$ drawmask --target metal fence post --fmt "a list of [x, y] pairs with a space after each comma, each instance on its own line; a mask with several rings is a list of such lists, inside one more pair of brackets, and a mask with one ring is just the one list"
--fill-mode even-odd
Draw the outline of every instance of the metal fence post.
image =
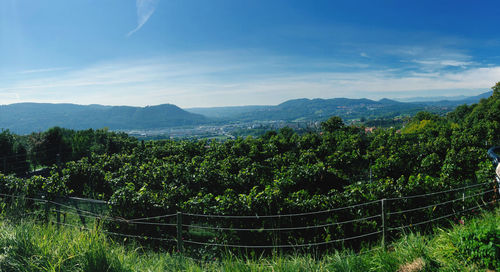
[[49, 220], [49, 201], [47, 200], [45, 200], [45, 223], [48, 224]]
[[182, 212], [177, 212], [177, 247], [179, 252], [182, 253], [183, 251], [182, 231]]
[[61, 208], [60, 205], [56, 205], [57, 217], [57, 228], [59, 228], [61, 223], [60, 216], [60, 212]]
[[466, 210], [465, 209], [465, 192], [463, 192], [462, 195], [462, 211]]
[[381, 216], [382, 234], [382, 239], [381, 244], [382, 242], [382, 247], [385, 251], [386, 246], [385, 242], [386, 238], [386, 216], [385, 205], [386, 200], [385, 198], [381, 200]]

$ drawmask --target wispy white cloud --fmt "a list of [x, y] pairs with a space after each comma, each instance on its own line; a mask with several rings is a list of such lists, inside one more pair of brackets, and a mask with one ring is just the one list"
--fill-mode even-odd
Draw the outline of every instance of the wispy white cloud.
[[48, 68], [32, 69], [20, 71], [19, 74], [24, 74], [41, 73], [53, 72], [58, 71], [70, 69], [67, 67], [51, 67], [53, 68]]
[[228, 100], [240, 97], [245, 99], [240, 99], [238, 104], [276, 104], [288, 99], [307, 97], [308, 98], [325, 98], [344, 97], [357, 98], [366, 97], [374, 99], [400, 97], [421, 92], [434, 91], [434, 95], [446, 94], [459, 95], [463, 94], [468, 95], [472, 92], [484, 91], [488, 89], [500, 80], [500, 67], [493, 67], [489, 68], [475, 68], [463, 72], [449, 73], [443, 73], [439, 77], [425, 74], [399, 77], [397, 73], [390, 71], [371, 71], [347, 73], [312, 73], [300, 75], [271, 78], [266, 78], [259, 81], [247, 82], [228, 88], [218, 88], [213, 92], [202, 94], [195, 99], [206, 102], [211, 100], [212, 104], [217, 100], [210, 97], [224, 97]]
[[449, 66], [452, 67], [464, 67], [477, 64], [477, 63], [470, 61], [466, 61], [450, 59], [425, 59], [423, 60], [411, 60], [415, 63], [429, 66], [438, 67], [438, 68], [443, 67]]
[[301, 98], [365, 97], [375, 99], [386, 97], [392, 98], [413, 96], [428, 93], [432, 95], [473, 95], [488, 89], [500, 80], [500, 66], [466, 67], [462, 69], [445, 69], [430, 72], [417, 70], [408, 72], [401, 68], [382, 69], [374, 67], [345, 71], [349, 63], [328, 63], [303, 60], [298, 61], [305, 68], [299, 71], [287, 67], [297, 65], [297, 60], [285, 61], [279, 58], [270, 58], [242, 57], [240, 53], [215, 52], [204, 52], [195, 54], [171, 57], [160, 57], [151, 59], [114, 61], [99, 63], [91, 66], [61, 71], [56, 77], [36, 74], [27, 74], [25, 78], [17, 80], [0, 82], [0, 96], [0, 104], [5, 104], [24, 101], [41, 102], [65, 102], [83, 104], [134, 105], [140, 106], [167, 103], [172, 103], [182, 107], [239, 105], [252, 104], [278, 104], [288, 99]]
[[158, 0], [136, 0], [137, 20], [137, 26], [127, 34], [127, 37], [129, 37], [143, 27], [143, 25], [147, 22], [154, 12], [155, 11]]
[[414, 47], [404, 47], [394, 50], [393, 54], [400, 58], [400, 62], [406, 64], [407, 68], [411, 69], [416, 73], [441, 73], [448, 70], [459, 69], [464, 69], [464, 70], [486, 66], [483, 64], [474, 60], [472, 56], [458, 50], [450, 49], [419, 46]]

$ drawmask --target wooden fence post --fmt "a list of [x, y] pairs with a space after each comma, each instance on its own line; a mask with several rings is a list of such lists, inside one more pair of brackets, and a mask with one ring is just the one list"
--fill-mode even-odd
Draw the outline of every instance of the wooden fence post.
[[177, 247], [179, 252], [182, 253], [183, 253], [183, 248], [182, 231], [182, 212], [177, 212]]

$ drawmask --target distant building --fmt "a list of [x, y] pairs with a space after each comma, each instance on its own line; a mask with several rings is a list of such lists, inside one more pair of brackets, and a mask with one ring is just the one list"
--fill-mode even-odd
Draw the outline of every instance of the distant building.
[[377, 128], [375, 127], [366, 127], [365, 129], [365, 133], [373, 133], [373, 131]]

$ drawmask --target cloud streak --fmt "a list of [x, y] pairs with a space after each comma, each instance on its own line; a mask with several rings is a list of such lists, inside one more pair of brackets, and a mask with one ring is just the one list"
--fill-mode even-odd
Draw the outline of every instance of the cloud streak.
[[158, 0], [136, 0], [137, 20], [137, 26], [125, 36], [129, 37], [142, 28], [145, 23], [147, 22], [154, 12], [155, 11]]
[[[228, 57], [229, 53], [219, 52], [167, 57], [159, 57], [152, 59], [115, 61], [101, 63], [79, 69], [65, 70], [51, 77], [34, 73], [28, 74], [30, 78], [0, 82], [0, 99], [0, 104], [20, 102], [39, 102], [120, 105], [133, 105], [138, 106], [171, 103], [184, 107], [244, 105], [253, 104], [277, 104], [289, 99], [300, 98], [330, 98], [339, 97], [380, 99], [384, 97], [400, 98], [418, 95], [474, 95], [487, 90], [500, 80], [500, 66], [466, 67], [456, 70], [443, 69], [437, 72], [416, 71], [404, 72], [405, 68], [386, 69], [373, 67], [355, 71], [345, 71], [346, 63], [331, 64], [320, 69], [325, 64], [312, 61], [297, 60], [283, 63], [282, 59], [242, 57], [235, 52], [236, 57]], [[309, 71], [293, 71], [285, 68], [298, 63], [306, 67], [315, 67]], [[407, 65], [416, 65], [413, 61]]]
[[20, 71], [19, 74], [24, 74], [41, 73], [45, 73], [59, 71], [68, 69], [68, 67], [52, 67], [54, 68], [49, 68], [33, 69]]

